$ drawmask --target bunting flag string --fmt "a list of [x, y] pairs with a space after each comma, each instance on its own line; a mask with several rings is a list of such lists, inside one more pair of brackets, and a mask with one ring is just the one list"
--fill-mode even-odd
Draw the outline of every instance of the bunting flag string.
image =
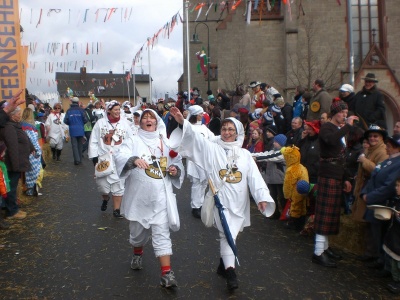
[[148, 49], [150, 46], [152, 50], [158, 41], [159, 35], [162, 33], [163, 38], [167, 37], [169, 39], [171, 33], [173, 29], [178, 23], [178, 15], [182, 24], [182, 18], [179, 12], [172, 17], [170, 22], [168, 22], [162, 27], [150, 38], [146, 41], [135, 55], [132, 61], [132, 67], [136, 65], [136, 63], [140, 61], [141, 53], [142, 55], [143, 48]]
[[70, 61], [51, 61], [53, 62], [47, 61], [43, 62], [33, 61], [29, 61], [29, 68], [33, 70], [35, 70], [37, 66], [37, 65], [44, 64], [44, 69], [45, 73], [52, 73], [60, 71], [68, 72], [69, 71], [76, 71], [78, 67], [79, 66], [88, 67], [90, 62], [92, 71], [94, 67], [94, 60], [82, 60], [84, 61], [78, 60], [72, 60]]
[[[69, 48], [70, 42], [66, 43], [55, 42], [51, 43], [49, 42], [47, 45], [47, 50], [42, 52], [45, 54], [65, 56], [71, 54], [78, 54], [78, 48], [76, 42], [72, 43], [73, 45], [73, 49], [72, 53], [69, 52]], [[86, 51], [84, 54], [81, 50], [81, 54], [90, 55], [99, 55], [101, 52], [102, 42], [87, 42], [85, 43], [80, 43], [82, 50], [84, 44]], [[35, 55], [38, 44], [37, 42], [29, 42], [29, 54]]]

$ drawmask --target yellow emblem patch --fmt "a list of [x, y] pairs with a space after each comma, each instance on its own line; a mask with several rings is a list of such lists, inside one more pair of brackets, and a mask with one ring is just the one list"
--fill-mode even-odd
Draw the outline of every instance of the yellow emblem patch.
[[242, 173], [239, 171], [234, 172], [227, 175], [227, 169], [222, 169], [219, 171], [219, 175], [222, 180], [225, 178], [227, 179], [225, 181], [228, 183], [237, 183], [241, 182], [242, 178]]
[[150, 165], [149, 168], [146, 169], [145, 172], [148, 176], [154, 179], [162, 179], [162, 177], [163, 175], [165, 178], [166, 174], [166, 169], [165, 167], [161, 167], [162, 175], [161, 177], [161, 175], [160, 168], [159, 170], [158, 166]]

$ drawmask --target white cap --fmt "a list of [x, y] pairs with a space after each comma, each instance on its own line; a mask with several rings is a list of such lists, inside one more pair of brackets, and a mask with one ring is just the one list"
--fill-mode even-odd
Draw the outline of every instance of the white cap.
[[351, 93], [354, 92], [354, 89], [352, 85], [348, 84], [344, 84], [340, 87], [339, 91], [343, 92], [347, 92]]
[[77, 97], [72, 97], [71, 100], [72, 102], [77, 103], [79, 102], [79, 98]]

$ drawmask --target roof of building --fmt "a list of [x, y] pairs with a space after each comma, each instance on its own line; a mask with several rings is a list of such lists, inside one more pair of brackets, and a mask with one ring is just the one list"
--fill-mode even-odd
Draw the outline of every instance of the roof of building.
[[[68, 87], [73, 90], [74, 96], [83, 97], [88, 97], [91, 91], [97, 97], [107, 98], [118, 97], [132, 96], [134, 95], [133, 88], [133, 81], [132, 77], [128, 83], [127, 80], [127, 74], [115, 74], [111, 72], [107, 73], [88, 73], [56, 72], [57, 90], [62, 97], [67, 97], [67, 89]], [[149, 84], [149, 75], [135, 74], [135, 82]], [[136, 96], [141, 96], [136, 88]], [[128, 91], [128, 85], [129, 83], [129, 94]]]

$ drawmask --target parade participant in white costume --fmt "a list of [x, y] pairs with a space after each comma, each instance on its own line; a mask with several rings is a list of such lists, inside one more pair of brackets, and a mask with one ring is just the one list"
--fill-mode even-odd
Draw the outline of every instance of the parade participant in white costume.
[[142, 113], [142, 110], [136, 110], [133, 114], [133, 126], [131, 126], [134, 136], [135, 134], [136, 136], [140, 127], [140, 117]]
[[49, 143], [52, 153], [52, 157], [58, 161], [60, 161], [60, 157], [63, 147], [64, 138], [67, 142], [69, 138], [68, 130], [68, 126], [63, 122], [65, 114], [60, 112], [62, 108], [60, 103], [56, 103], [53, 108], [53, 111], [49, 115], [46, 120], [45, 126], [47, 131], [47, 139]]
[[[207, 173], [193, 162], [189, 161], [187, 163], [187, 176], [190, 180], [192, 184], [191, 191], [191, 201], [192, 215], [196, 218], [201, 218], [201, 208], [204, 201], [205, 191], [208, 184], [207, 179], [208, 181]], [[204, 112], [203, 108], [198, 105], [193, 105], [188, 108], [189, 113], [186, 119], [193, 125], [193, 130], [196, 132], [201, 134], [204, 138], [209, 139], [215, 136], [206, 126], [202, 124], [202, 120]]]
[[[207, 172], [210, 179], [218, 192], [219, 199], [223, 206], [223, 210], [234, 241], [241, 230], [250, 225], [250, 212], [249, 189], [260, 211], [266, 216], [271, 216], [275, 210], [275, 204], [253, 158], [248, 150], [241, 148], [244, 138], [244, 130], [242, 124], [234, 118], [223, 119], [221, 127], [221, 136], [210, 141], [201, 136], [194, 133], [193, 126], [184, 119], [179, 109], [172, 107], [170, 112], [182, 129], [178, 128], [171, 134], [170, 141], [172, 148], [179, 151], [180, 155], [192, 161]], [[214, 224], [219, 230], [221, 258], [217, 273], [227, 278], [227, 288], [231, 290], [238, 288], [238, 284], [235, 269], [235, 256], [227, 241], [221, 223], [217, 208], [214, 206]], [[213, 192], [209, 191], [207, 197]]]
[[93, 114], [96, 118], [96, 120], [98, 120], [106, 117], [107, 115], [105, 111], [102, 107], [102, 103], [98, 100], [97, 99], [94, 103], [94, 108], [92, 112]]
[[[170, 256], [172, 255], [172, 246], [169, 229], [171, 225], [169, 221], [167, 202], [173, 203], [174, 210], [177, 210], [175, 198], [172, 187], [180, 188], [184, 178], [184, 172], [180, 155], [170, 149], [164, 123], [154, 110], [147, 109], [142, 112], [140, 120], [140, 127], [137, 134], [132, 141], [126, 141], [115, 155], [118, 174], [125, 179], [125, 192], [122, 203], [121, 210], [122, 215], [129, 221], [130, 237], [130, 242], [133, 247], [133, 255], [130, 267], [135, 270], [142, 270], [142, 260], [143, 248], [151, 238], [155, 254], [158, 258], [161, 266], [161, 285], [168, 288], [178, 286], [174, 274], [171, 270]], [[171, 228], [175, 231], [179, 228]]]
[[[133, 139], [133, 134], [129, 122], [120, 117], [120, 104], [115, 100], [111, 100], [106, 108], [107, 110], [107, 117], [99, 119], [93, 128], [89, 143], [89, 149], [88, 154], [89, 158], [93, 160], [95, 166], [98, 161], [98, 157], [110, 151], [115, 152], [125, 139]], [[113, 215], [117, 218], [122, 218], [120, 211], [122, 196], [124, 193], [124, 180], [119, 178], [115, 169], [115, 172], [109, 175], [102, 177], [96, 177], [96, 183], [99, 191], [102, 195], [102, 200], [101, 211], [105, 211], [110, 198], [109, 195], [111, 192], [113, 203]]]

